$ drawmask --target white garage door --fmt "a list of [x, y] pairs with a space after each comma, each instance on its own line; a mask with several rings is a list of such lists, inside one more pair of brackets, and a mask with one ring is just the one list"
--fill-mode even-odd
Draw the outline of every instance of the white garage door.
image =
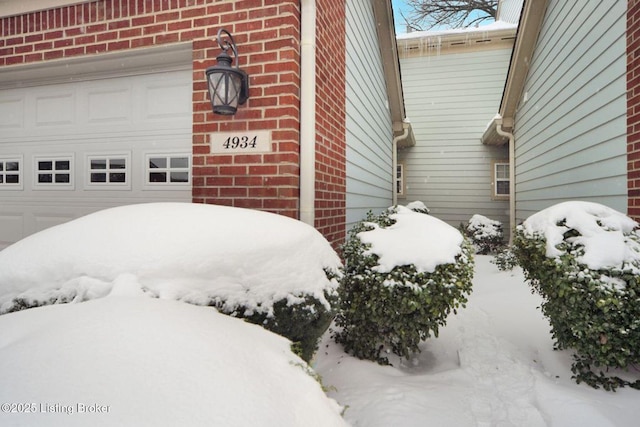
[[29, 86], [0, 90], [0, 242], [14, 242], [29, 234], [103, 208], [132, 203], [160, 201], [191, 201], [192, 77], [190, 69], [139, 71], [135, 75], [91, 77], [72, 82]]

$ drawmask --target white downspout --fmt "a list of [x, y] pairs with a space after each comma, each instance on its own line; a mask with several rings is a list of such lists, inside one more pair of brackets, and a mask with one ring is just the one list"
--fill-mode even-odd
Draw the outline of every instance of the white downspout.
[[316, 4], [315, 0], [301, 0], [301, 32], [300, 103], [300, 221], [315, 227], [315, 148], [316, 84]]
[[397, 147], [398, 141], [405, 139], [408, 135], [410, 127], [410, 123], [406, 117], [403, 121], [403, 133], [393, 138], [392, 143], [392, 202], [392, 206], [397, 206], [397, 186], [396, 182], [397, 176], [397, 167], [398, 163], [397, 158]]
[[502, 119], [496, 119], [496, 132], [500, 135], [509, 138], [509, 190], [509, 216], [510, 220], [509, 235], [509, 244], [513, 244], [513, 238], [516, 216], [515, 201], [515, 139], [512, 132], [507, 132], [502, 129]]

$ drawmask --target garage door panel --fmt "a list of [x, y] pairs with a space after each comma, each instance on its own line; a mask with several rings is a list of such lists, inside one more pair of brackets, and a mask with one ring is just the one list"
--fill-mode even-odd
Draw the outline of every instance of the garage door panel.
[[0, 185], [0, 242], [12, 242], [32, 233], [100, 209], [126, 204], [161, 201], [191, 201], [192, 75], [190, 68], [184, 70], [95, 80], [11, 89], [0, 91], [0, 165], [4, 159], [19, 162], [19, 185]]
[[46, 213], [38, 213], [34, 214], [34, 223], [33, 232], [41, 231], [54, 226], [62, 224], [76, 218], [76, 214], [70, 212], [69, 214], [65, 215], [53, 215]]
[[0, 99], [0, 130], [4, 132], [11, 130], [18, 130], [24, 128], [24, 97], [11, 96], [4, 99]]
[[8, 212], [6, 213], [0, 213], [0, 242], [14, 242], [22, 238], [24, 229], [24, 214], [21, 212], [12, 213]]
[[34, 102], [35, 113], [33, 117], [35, 127], [66, 126], [72, 125], [76, 123], [76, 97], [73, 91], [66, 90], [64, 91], [58, 91], [48, 94], [39, 94], [35, 97]]
[[101, 124], [108, 122], [112, 124], [117, 122], [126, 123], [130, 123], [132, 115], [132, 106], [133, 102], [131, 89], [128, 87], [116, 87], [109, 89], [89, 89], [86, 95], [87, 99], [87, 113], [86, 122], [89, 124]]

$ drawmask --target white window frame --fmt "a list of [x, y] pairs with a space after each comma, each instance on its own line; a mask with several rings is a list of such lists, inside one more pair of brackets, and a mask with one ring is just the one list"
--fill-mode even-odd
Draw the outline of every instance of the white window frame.
[[[510, 166], [508, 160], [497, 160], [492, 162], [492, 198], [495, 200], [507, 200], [511, 197], [509, 193], [505, 194], [498, 194], [498, 182], [507, 182], [509, 185], [509, 189], [512, 184], [510, 181], [509, 172]], [[498, 176], [498, 166], [504, 166], [507, 172], [507, 176], [506, 178]]]
[[[190, 187], [192, 184], [192, 157], [191, 153], [183, 152], [168, 152], [145, 152], [143, 158], [144, 163], [142, 169], [144, 175], [143, 179], [144, 187], [148, 189], [159, 190], [167, 189], [168, 190], [174, 189], [177, 187]], [[166, 173], [168, 178], [170, 178], [170, 172], [176, 172], [187, 173], [187, 182], [154, 182], [150, 180], [150, 174], [154, 172]], [[150, 160], [153, 158], [162, 158], [167, 160], [166, 167], [160, 168], [150, 168]], [[171, 158], [186, 158], [188, 163], [186, 167], [171, 167]]]
[[[92, 153], [86, 154], [85, 165], [85, 188], [93, 190], [131, 190], [131, 152], [118, 152], [116, 153]], [[125, 173], [125, 182], [111, 182], [108, 177], [110, 173]], [[107, 182], [91, 182], [92, 173], [105, 173], [107, 177]], [[125, 166], [123, 169], [110, 167], [110, 160], [125, 159]], [[106, 165], [105, 169], [92, 169], [92, 160], [106, 160]]]
[[405, 167], [404, 163], [397, 163], [396, 168], [396, 172], [394, 178], [394, 184], [397, 197], [405, 197]]
[[[24, 159], [23, 155], [7, 155], [5, 156], [0, 156], [0, 163], [2, 163], [2, 171], [0, 171], [0, 175], [2, 176], [2, 183], [0, 183], [0, 190], [24, 190]], [[6, 178], [7, 172], [15, 172], [13, 171], [6, 171], [6, 162], [18, 162], [18, 171], [16, 171], [18, 176], [18, 183], [7, 183]], [[10, 175], [16, 175], [16, 173], [10, 173]]]
[[[75, 159], [74, 154], [69, 154], [37, 155], [33, 156], [33, 188], [37, 190], [75, 190], [75, 179], [74, 173]], [[39, 175], [43, 173], [50, 173], [52, 176], [52, 182], [39, 182]], [[56, 163], [62, 161], [69, 161], [69, 170], [59, 169], [61, 170], [56, 169]], [[54, 177], [66, 173], [69, 175], [69, 182], [56, 182]], [[39, 167], [40, 162], [48, 162], [48, 161], [52, 162], [52, 170], [40, 170]]]

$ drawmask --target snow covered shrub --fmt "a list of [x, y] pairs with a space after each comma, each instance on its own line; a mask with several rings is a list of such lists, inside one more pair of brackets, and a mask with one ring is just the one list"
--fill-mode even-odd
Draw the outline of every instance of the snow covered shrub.
[[490, 262], [496, 265], [500, 271], [511, 271], [518, 265], [518, 261], [516, 256], [511, 246], [505, 246], [496, 253], [494, 257]]
[[337, 330], [333, 334], [335, 340], [343, 345], [346, 351], [360, 358], [374, 360], [382, 364], [390, 363], [383, 353], [391, 352], [402, 357], [408, 357], [418, 350], [419, 342], [433, 335], [437, 337], [439, 328], [444, 325], [447, 315], [467, 302], [466, 296], [471, 292], [473, 272], [473, 253], [470, 245], [459, 231], [438, 219], [399, 205], [375, 217], [370, 211], [365, 221], [360, 222], [350, 231], [347, 241], [343, 247], [344, 271], [339, 289], [340, 305], [336, 319]]
[[334, 310], [330, 307], [334, 307], [337, 302], [337, 294], [325, 292], [325, 300], [331, 303], [329, 307], [315, 297], [307, 295], [294, 301], [288, 298], [274, 302], [272, 313], [246, 311], [246, 307], [240, 306], [231, 311], [218, 307], [221, 312], [245, 319], [252, 323], [263, 326], [264, 328], [289, 339], [293, 342], [292, 350], [305, 361], [309, 362], [317, 349], [317, 345], [321, 337], [328, 328], [335, 315]]
[[406, 205], [406, 209], [407, 208], [415, 212], [427, 214], [431, 213], [430, 212], [429, 208], [421, 201], [414, 201]]
[[469, 237], [476, 248], [476, 253], [485, 254], [496, 252], [503, 244], [503, 225], [498, 221], [492, 220], [484, 216], [475, 213], [469, 220], [464, 230], [465, 234]]
[[626, 369], [640, 363], [640, 235], [635, 229], [637, 223], [619, 212], [599, 204], [584, 202], [564, 202], [530, 216], [515, 232], [515, 253], [532, 288], [544, 298], [541, 309], [550, 322], [556, 348], [575, 350], [572, 371], [577, 382], [584, 382], [596, 388], [601, 386], [608, 390], [615, 390], [619, 385], [640, 388], [640, 380], [632, 381], [613, 375], [605, 375], [603, 369]]
[[105, 297], [123, 288], [143, 296], [182, 301], [190, 304], [215, 306], [221, 312], [244, 318], [291, 339], [306, 361], [310, 359], [318, 339], [327, 327], [333, 316], [341, 264], [340, 258], [328, 242], [315, 228], [285, 216], [248, 209], [189, 203], [151, 203], [125, 206], [100, 211], [32, 235], [0, 251], [0, 314], [51, 304], [85, 301]]

